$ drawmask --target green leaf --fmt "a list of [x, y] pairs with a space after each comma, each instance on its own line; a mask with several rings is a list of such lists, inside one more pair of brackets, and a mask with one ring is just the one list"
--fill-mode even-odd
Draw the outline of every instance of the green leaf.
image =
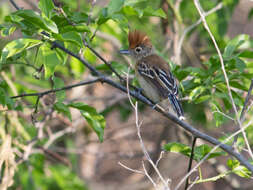
[[245, 50], [239, 54], [238, 57], [249, 58], [253, 58], [253, 52], [249, 50]]
[[251, 8], [248, 14], [248, 20], [251, 20], [253, 15], [253, 8]]
[[[57, 77], [54, 76], [53, 79], [53, 84], [54, 82], [53, 88], [55, 89], [64, 87], [64, 82], [61, 78]], [[59, 102], [63, 102], [66, 96], [65, 90], [60, 91], [56, 92], [56, 97], [58, 101]]]
[[88, 26], [83, 24], [78, 24], [74, 26], [71, 25], [65, 26], [61, 28], [60, 29], [60, 33], [64, 33], [73, 31], [80, 32], [90, 32], [90, 30]]
[[202, 86], [199, 86], [197, 87], [191, 91], [190, 95], [189, 96], [190, 100], [194, 100], [203, 93], [206, 89], [206, 88]]
[[74, 43], [80, 47], [83, 47], [83, 43], [81, 35], [77, 32], [73, 31], [69, 31], [71, 32], [67, 32], [62, 34], [62, 39], [63, 37], [64, 41], [66, 41]]
[[52, 12], [54, 8], [54, 5], [52, 0], [40, 0], [39, 4], [38, 5], [39, 9], [50, 19], [52, 15]]
[[108, 9], [108, 15], [112, 15], [116, 12], [120, 11], [124, 4], [125, 0], [112, 0], [109, 2]]
[[87, 23], [89, 19], [88, 17], [89, 17], [86, 13], [82, 12], [74, 12], [72, 16], [70, 18], [74, 23], [78, 24], [83, 23]]
[[205, 96], [201, 96], [194, 101], [194, 103], [198, 104], [206, 101], [210, 99], [211, 99], [211, 95], [203, 95]]
[[0, 28], [1, 32], [1, 35], [4, 37], [11, 35], [16, 29], [16, 27], [14, 26], [10, 26], [12, 25]]
[[14, 40], [10, 42], [3, 48], [1, 57], [0, 61], [3, 62], [5, 62], [7, 58], [11, 57], [19, 53], [20, 53], [25, 50], [33, 47], [38, 45], [42, 43], [42, 41], [34, 39], [24, 38], [19, 38], [21, 39]]
[[170, 152], [179, 153], [184, 155], [188, 157], [190, 157], [191, 152], [191, 148], [188, 146], [184, 144], [176, 142], [172, 142], [172, 143], [165, 144], [163, 147], [164, 150]]
[[123, 14], [127, 15], [128, 16], [136, 16], [141, 17], [143, 14], [143, 10], [141, 16], [138, 11], [134, 7], [130, 6], [124, 6], [122, 9]]
[[248, 90], [245, 85], [243, 85], [236, 81], [230, 81], [230, 84], [231, 86], [244, 91], [248, 91]]
[[234, 45], [230, 44], [228, 44], [225, 48], [224, 53], [225, 54], [223, 54], [225, 58], [227, 58], [231, 56], [232, 56], [233, 53], [236, 48]]
[[[198, 146], [194, 148], [194, 160], [199, 161], [203, 159], [212, 149], [213, 148], [205, 144]], [[226, 155], [226, 153], [222, 151], [223, 152], [214, 152], [209, 155], [207, 159], [207, 160], [218, 156]]]
[[167, 17], [163, 10], [160, 8], [156, 10], [152, 9], [154, 8], [149, 6], [145, 8], [144, 11], [143, 16], [155, 16], [163, 18], [167, 18]]
[[108, 15], [108, 8], [103, 8], [100, 12], [98, 21], [97, 22], [98, 25], [101, 25], [108, 21], [110, 18]]
[[10, 109], [14, 109], [14, 101], [8, 96], [3, 88], [0, 88], [0, 104], [4, 105], [2, 106], [7, 106], [9, 110]]
[[54, 105], [54, 109], [58, 111], [60, 113], [62, 113], [69, 118], [70, 122], [72, 119], [71, 114], [68, 106], [67, 106], [61, 102], [56, 102]]
[[60, 63], [61, 59], [58, 57], [56, 52], [50, 48], [50, 44], [46, 43], [44, 43], [39, 49], [37, 59], [37, 61], [44, 65], [45, 69], [45, 78], [47, 79], [54, 73], [55, 69], [56, 66]]
[[95, 131], [99, 138], [100, 142], [103, 142], [104, 129], [106, 124], [104, 117], [100, 114], [98, 114], [96, 110], [94, 108], [80, 102], [76, 103], [72, 103], [67, 106], [72, 107], [78, 109], [94, 131]]
[[44, 21], [44, 22], [46, 25], [52, 32], [57, 34], [58, 33], [58, 29], [56, 23], [55, 25], [54, 21], [51, 20], [46, 17], [43, 17]]
[[232, 169], [232, 173], [233, 172], [239, 176], [242, 177], [246, 178], [250, 178], [251, 176], [251, 172], [244, 166], [240, 165], [240, 162], [237, 160], [235, 160], [229, 159], [227, 162], [228, 167]]
[[41, 17], [38, 13], [31, 10], [20, 10], [14, 13], [13, 14], [23, 18], [27, 21], [44, 30], [51, 32], [58, 33], [58, 29], [56, 24], [51, 20], [50, 20], [46, 17]]
[[237, 57], [235, 58], [236, 62], [236, 65], [235, 65], [237, 69], [241, 72], [243, 72], [246, 67], [246, 66], [245, 62], [241, 59]]
[[225, 48], [223, 56], [225, 57], [223, 58], [230, 58], [233, 54], [235, 50], [239, 47], [245, 42], [249, 40], [249, 36], [244, 34], [240, 35], [239, 35], [230, 41]]

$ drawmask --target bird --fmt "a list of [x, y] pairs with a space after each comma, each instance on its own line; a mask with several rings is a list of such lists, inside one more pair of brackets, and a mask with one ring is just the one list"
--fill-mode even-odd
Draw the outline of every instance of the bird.
[[130, 55], [135, 61], [135, 75], [140, 85], [141, 89], [143, 89], [144, 94], [155, 103], [160, 103], [166, 99], [170, 100], [169, 101], [170, 112], [177, 115], [180, 120], [184, 120], [184, 112], [181, 104], [178, 98], [179, 92], [177, 82], [175, 78], [171, 72], [168, 63], [161, 57], [155, 53], [151, 42], [148, 36], [143, 32], [136, 30], [128, 32], [128, 40], [129, 46], [127, 50], [120, 50], [120, 53], [123, 54]]

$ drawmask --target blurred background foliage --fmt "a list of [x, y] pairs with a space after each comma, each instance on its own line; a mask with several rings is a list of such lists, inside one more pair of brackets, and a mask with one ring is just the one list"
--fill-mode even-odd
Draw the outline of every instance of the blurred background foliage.
[[[98, 139], [102, 142], [108, 114], [116, 110], [120, 113], [121, 119], [126, 122], [132, 112], [126, 97], [123, 104], [114, 104], [102, 107], [97, 111], [95, 106], [81, 100], [71, 99], [69, 92], [59, 91], [53, 96], [45, 97], [44, 104], [39, 101], [38, 107], [39, 113], [34, 111], [38, 100], [36, 96], [31, 96], [20, 99], [14, 99], [10, 97], [24, 93], [30, 93], [58, 88], [86, 79], [92, 75], [78, 60], [57, 49], [52, 49], [51, 41], [56, 41], [75, 53], [83, 57], [100, 71], [118, 81], [115, 75], [85, 44], [95, 49], [124, 77], [130, 64], [128, 59], [120, 56], [117, 50], [128, 47], [127, 36], [128, 31], [136, 29], [145, 31], [151, 39], [157, 53], [167, 60], [180, 84], [181, 96], [186, 116], [192, 123], [200, 125], [208, 130], [213, 130], [215, 126], [221, 126], [231, 123], [230, 117], [235, 118], [217, 53], [209, 36], [201, 24], [194, 28], [186, 35], [180, 56], [182, 61], [178, 62], [176, 55], [178, 46], [178, 40], [186, 28], [198, 21], [199, 15], [195, 8], [193, 1], [182, 0], [178, 9], [175, 0], [161, 0], [157, 1], [139, 0], [83, 1], [57, 1], [41, 0], [37, 3], [32, 2], [29, 9], [14, 10], [9, 1], [0, 1], [0, 29], [1, 33], [0, 44], [0, 66], [1, 72], [0, 81], [1, 127], [1, 138], [3, 142], [7, 134], [11, 134], [13, 141], [13, 147], [16, 159], [22, 162], [15, 171], [14, 183], [10, 189], [86, 189], [86, 184], [78, 177], [77, 154], [62, 154], [67, 157], [72, 167], [67, 167], [54, 161], [45, 162], [45, 155], [52, 155], [43, 149], [47, 143], [49, 135], [38, 138], [39, 128], [35, 128], [34, 122], [52, 121], [46, 117], [52, 117], [53, 112], [65, 116], [69, 122], [74, 122], [73, 116], [73, 109], [79, 112], [88, 125], [98, 135]], [[235, 0], [215, 0], [211, 1], [201, 0], [201, 4], [206, 12], [222, 2], [222, 8], [207, 16], [207, 21], [214, 36], [222, 52], [235, 103], [239, 110], [241, 110], [253, 76], [252, 51], [252, 40], [249, 35], [241, 34], [232, 39], [227, 35], [228, 25], [233, 12], [239, 1]], [[71, 134], [66, 139], [61, 137], [54, 142], [66, 149], [74, 147], [75, 135]], [[34, 140], [36, 138], [35, 150], [29, 158], [24, 159], [25, 146]], [[61, 129], [60, 124], [51, 129], [42, 129], [51, 134]], [[253, 133], [252, 128], [248, 128], [247, 134], [252, 145]], [[137, 81], [132, 77], [134, 71], [130, 71], [131, 84], [138, 85]], [[90, 128], [86, 128], [81, 131], [87, 136], [91, 133]], [[16, 123], [11, 121], [13, 117], [17, 117]], [[146, 110], [145, 106], [141, 105], [140, 110]], [[50, 37], [43, 35], [42, 31], [46, 32]], [[242, 137], [237, 141], [242, 143]], [[30, 120], [31, 114], [35, 119]], [[248, 115], [253, 114], [250, 109]], [[22, 1], [16, 1], [17, 5]], [[191, 52], [188, 47], [192, 47]], [[181, 153], [181, 150], [175, 151]]]

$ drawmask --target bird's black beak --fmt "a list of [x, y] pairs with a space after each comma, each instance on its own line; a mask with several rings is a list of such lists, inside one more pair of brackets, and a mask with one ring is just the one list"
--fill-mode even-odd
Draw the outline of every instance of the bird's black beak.
[[120, 50], [119, 53], [127, 55], [131, 54], [130, 53], [130, 51], [128, 50]]

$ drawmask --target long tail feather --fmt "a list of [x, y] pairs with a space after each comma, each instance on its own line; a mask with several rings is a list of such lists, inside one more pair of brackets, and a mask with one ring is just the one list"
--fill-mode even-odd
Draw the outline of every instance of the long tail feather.
[[183, 109], [179, 101], [176, 96], [177, 95], [170, 94], [169, 93], [168, 98], [171, 104], [173, 109], [176, 113], [180, 120], [184, 120], [184, 114]]

